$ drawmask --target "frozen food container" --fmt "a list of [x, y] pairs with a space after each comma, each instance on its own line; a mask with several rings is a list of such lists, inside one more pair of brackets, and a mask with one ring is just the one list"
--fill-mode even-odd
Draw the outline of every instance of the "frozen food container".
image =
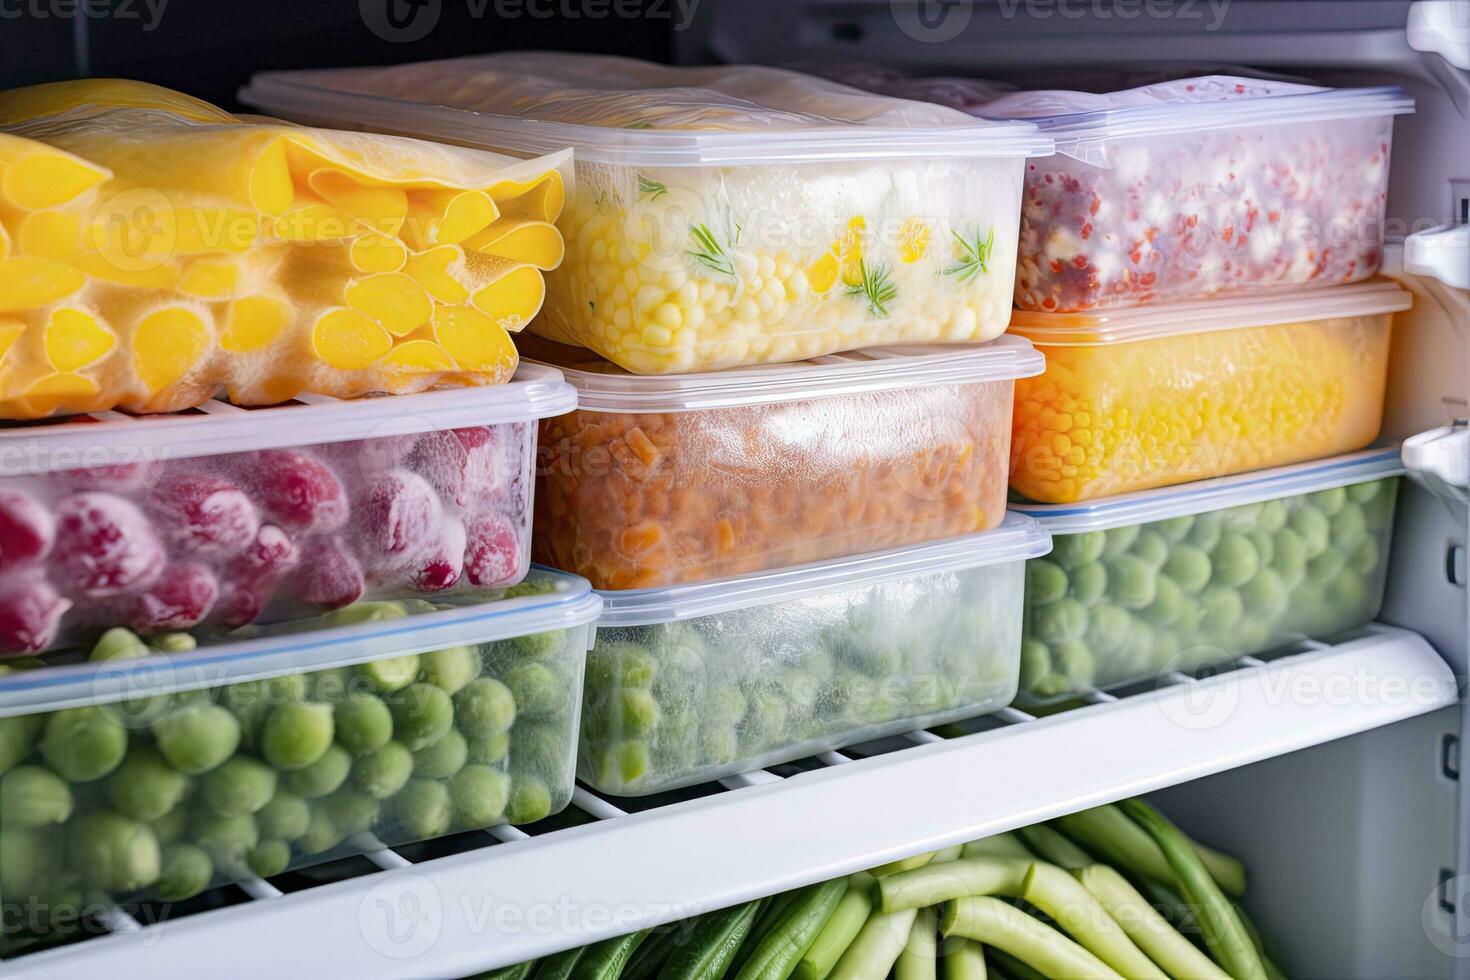
[[1051, 150], [1029, 122], [983, 122], [957, 110], [871, 94], [793, 72], [754, 66], [672, 68], [618, 57], [518, 52], [383, 68], [257, 74], [241, 98], [280, 116], [410, 134], [528, 155], [572, 146], [578, 186], [560, 225], [568, 248], [562, 268], [548, 274], [546, 305], [533, 329], [554, 340], [586, 346], [636, 374], [663, 374], [805, 359], [830, 352], [901, 343], [985, 341], [1001, 333], [1009, 320], [1024, 158]]
[[588, 666], [577, 777], [610, 794], [643, 795], [791, 760], [851, 743], [985, 713], [1008, 704], [1015, 692], [1024, 560], [1047, 552], [1048, 537], [1032, 519], [1010, 514], [996, 530], [941, 542], [693, 585], [604, 594], [605, 608]]
[[276, 404], [306, 392], [341, 397], [503, 383], [515, 372], [515, 352], [507, 332], [524, 328], [545, 297], [542, 273], [562, 252], [555, 226], [569, 152], [528, 160], [416, 140], [250, 121], [168, 89], [124, 80], [82, 80], [0, 91], [0, 418], [26, 419], [118, 408], [133, 412], [167, 412], [196, 407], [223, 390], [238, 404]]
[[1053, 536], [1053, 551], [1027, 565], [1025, 634], [1021, 656], [1021, 701], [1042, 703], [1085, 691], [1121, 686], [1177, 671], [1189, 672], [1309, 638], [1320, 638], [1365, 624], [1377, 616], [1383, 599], [1398, 477], [1402, 472], [1397, 450], [1380, 450], [1168, 489], [1140, 492], [1080, 505], [1017, 505], [1016, 509], [1036, 518]]
[[1028, 118], [1056, 141], [1057, 155], [1027, 164], [1015, 297], [1018, 308], [1040, 311], [1069, 311], [1181, 301], [1281, 287], [1351, 283], [1374, 275], [1381, 263], [1393, 116], [1413, 111], [1413, 101], [1394, 87], [1333, 89], [1260, 79], [1213, 76], [1175, 80], [1104, 95], [1064, 91], [1036, 91], [1002, 96], [973, 111], [989, 117]]
[[583, 575], [601, 589], [627, 589], [719, 578], [986, 530], [1003, 518], [1014, 379], [1039, 373], [1043, 360], [1024, 339], [1004, 337], [984, 345], [868, 349], [803, 362], [666, 378], [635, 377], [583, 350], [533, 340], [522, 345], [527, 355], [554, 361], [578, 391], [579, 411], [542, 424], [534, 548], [536, 560]]
[[105, 628], [124, 625], [144, 635], [189, 629], [222, 630], [259, 620], [341, 607], [366, 597], [397, 597], [509, 585], [523, 577], [528, 565], [536, 421], [573, 408], [576, 394], [551, 367], [525, 365], [510, 384], [343, 402], [321, 397], [250, 411], [216, 401], [188, 414], [132, 417], [110, 412], [0, 432], [0, 656], [41, 653], [69, 643], [88, 643]]
[[180, 901], [221, 880], [271, 876], [317, 861], [504, 823], [531, 823], [565, 807], [572, 794], [577, 716], [585, 657], [602, 602], [580, 578], [539, 570], [494, 601], [434, 607], [425, 602], [369, 602], [326, 615], [312, 630], [292, 629], [166, 655], [117, 648], [108, 662], [0, 675], [0, 847], [0, 875], [7, 905], [35, 911], [33, 926], [75, 926], [78, 907], [95, 908], [99, 894], [112, 901]]
[[1384, 280], [1313, 290], [1085, 314], [1018, 314], [1012, 331], [1031, 339], [1046, 358], [1045, 374], [1016, 383], [1011, 488], [1038, 502], [1067, 503], [1324, 457], [1362, 448], [1376, 439], [1382, 419], [1392, 313], [1410, 308], [1411, 294]]

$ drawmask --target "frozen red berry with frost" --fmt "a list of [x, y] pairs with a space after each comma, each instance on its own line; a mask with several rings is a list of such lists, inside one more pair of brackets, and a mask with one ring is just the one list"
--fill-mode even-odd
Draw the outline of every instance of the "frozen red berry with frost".
[[348, 517], [348, 500], [343, 485], [331, 467], [310, 453], [280, 449], [261, 451], [243, 463], [257, 502], [270, 519], [288, 531], [306, 534], [327, 533], [341, 528]]
[[466, 545], [466, 533], [463, 524], [455, 518], [446, 518], [435, 540], [411, 564], [411, 581], [414, 588], [424, 592], [440, 591], [454, 586], [460, 578], [463, 570]]
[[477, 426], [427, 434], [422, 437], [410, 461], [411, 467], [429, 481], [444, 501], [465, 510], [473, 507], [480, 498], [493, 492], [503, 480], [502, 468], [499, 464], [499, 447], [495, 432], [491, 427]]
[[64, 497], [55, 507], [56, 536], [49, 562], [59, 584], [67, 590], [93, 598], [104, 598], [146, 587], [159, 575], [165, 563], [164, 549], [148, 519], [138, 507], [126, 499], [110, 493], [87, 491]]
[[466, 527], [467, 540], [464, 563], [464, 574], [471, 585], [491, 587], [509, 584], [518, 576], [520, 568], [518, 535], [515, 528], [503, 519], [495, 516], [482, 516], [472, 519]]
[[126, 616], [129, 626], [140, 634], [151, 634], [192, 628], [204, 620], [214, 607], [220, 591], [216, 576], [209, 568], [196, 562], [184, 561], [169, 564], [148, 588], [129, 597]]
[[234, 580], [223, 584], [211, 615], [213, 621], [225, 627], [237, 627], [253, 622], [261, 615], [269, 599], [270, 587], [257, 582]]
[[354, 529], [360, 552], [374, 569], [400, 568], [439, 533], [443, 513], [439, 498], [425, 479], [413, 472], [398, 469], [372, 478], [365, 482], [353, 501]]
[[260, 527], [253, 542], [230, 563], [227, 576], [230, 580], [262, 585], [272, 584], [297, 564], [299, 552], [291, 537], [279, 527], [267, 524]]
[[85, 468], [60, 471], [52, 475], [53, 481], [68, 489], [75, 490], [87, 490], [91, 489], [128, 492], [144, 489], [152, 483], [159, 471], [159, 464], [155, 461], [137, 461], [108, 464]]
[[179, 553], [215, 560], [227, 558], [239, 553], [254, 540], [260, 526], [260, 519], [254, 504], [239, 486], [227, 478], [196, 467], [174, 467], [165, 472], [149, 493], [146, 508], [163, 539]]
[[365, 590], [365, 576], [360, 562], [343, 541], [335, 537], [324, 537], [311, 540], [304, 545], [300, 562], [291, 579], [291, 596], [316, 606], [333, 609], [349, 605], [362, 597]]
[[34, 563], [45, 557], [53, 545], [55, 533], [55, 523], [51, 513], [39, 500], [24, 491], [4, 488], [0, 493], [0, 569], [8, 570]]
[[9, 576], [0, 582], [0, 655], [39, 653], [49, 648], [56, 640], [62, 619], [72, 603], [63, 597], [47, 582], [37, 575]]

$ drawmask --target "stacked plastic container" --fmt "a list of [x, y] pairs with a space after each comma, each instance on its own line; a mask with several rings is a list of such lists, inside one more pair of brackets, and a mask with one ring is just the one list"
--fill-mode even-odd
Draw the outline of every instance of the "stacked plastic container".
[[999, 336], [1009, 321], [1024, 161], [1051, 148], [1029, 122], [983, 122], [948, 108], [874, 95], [795, 73], [752, 67], [674, 69], [617, 58], [518, 53], [370, 70], [273, 73], [255, 78], [243, 97], [271, 113], [307, 121], [377, 127], [526, 155], [570, 144], [577, 183], [563, 222], [568, 259], [548, 277], [548, 303], [522, 353], [562, 369], [579, 394], [579, 411], [542, 426], [534, 551], [539, 560], [589, 577], [607, 604], [588, 669], [578, 775], [601, 791], [636, 796], [739, 773], [867, 738], [995, 709], [1013, 698], [1018, 667], [1023, 562], [1048, 548], [1032, 520], [1004, 514], [1014, 387], [1043, 366], [1028, 341]]

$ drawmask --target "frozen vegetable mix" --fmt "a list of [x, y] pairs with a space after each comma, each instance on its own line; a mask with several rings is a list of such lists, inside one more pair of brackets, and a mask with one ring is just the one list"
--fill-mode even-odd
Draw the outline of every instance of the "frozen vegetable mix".
[[[1022, 163], [1027, 154], [1050, 151], [1029, 123], [985, 123], [952, 109], [870, 94], [793, 72], [754, 66], [673, 68], [617, 57], [543, 53], [515, 53], [384, 68], [269, 74], [255, 78], [245, 98], [280, 114], [311, 113], [372, 125], [361, 100], [344, 105], [341, 95], [371, 96], [409, 120], [416, 105], [463, 109], [477, 145], [529, 153], [543, 144], [571, 145], [576, 153], [577, 188], [560, 225], [567, 241], [567, 262], [549, 276], [546, 310], [533, 329], [554, 340], [587, 346], [636, 374], [664, 374], [804, 359], [831, 352], [892, 343], [980, 341], [1003, 332], [1009, 318]], [[436, 121], [428, 117], [414, 133], [435, 136]]]
[[516, 368], [508, 332], [522, 329], [540, 308], [545, 292], [541, 273], [559, 263], [562, 245], [554, 224], [563, 203], [565, 155], [526, 160], [406, 139], [248, 121], [178, 93], [136, 82], [89, 79], [0, 92], [0, 418], [25, 419], [119, 408], [140, 413], [192, 408], [223, 390], [240, 405], [274, 404], [307, 392], [341, 397], [504, 382]]

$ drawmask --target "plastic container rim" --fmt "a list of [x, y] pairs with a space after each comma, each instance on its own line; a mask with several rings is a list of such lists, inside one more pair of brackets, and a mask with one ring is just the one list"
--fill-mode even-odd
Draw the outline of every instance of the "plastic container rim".
[[171, 694], [278, 676], [302, 674], [456, 646], [474, 645], [543, 632], [570, 629], [597, 621], [604, 602], [585, 579], [564, 572], [533, 566], [537, 573], [551, 578], [559, 584], [555, 592], [515, 597], [391, 619], [231, 641], [177, 654], [160, 653], [142, 658], [39, 668], [0, 677], [0, 717], [31, 714], [142, 697]]
[[1327, 459], [1115, 496], [1081, 504], [1046, 504], [1010, 503], [1009, 510], [1035, 519], [1053, 536], [1105, 530], [1192, 515], [1403, 475], [1405, 471], [1398, 446], [1371, 449]]
[[782, 603], [817, 595], [899, 579], [1021, 561], [1046, 554], [1051, 550], [1050, 534], [1029, 516], [1010, 512], [995, 529], [954, 538], [714, 580], [625, 591], [600, 590], [605, 604], [598, 628], [646, 625], [687, 620], [755, 606]]

